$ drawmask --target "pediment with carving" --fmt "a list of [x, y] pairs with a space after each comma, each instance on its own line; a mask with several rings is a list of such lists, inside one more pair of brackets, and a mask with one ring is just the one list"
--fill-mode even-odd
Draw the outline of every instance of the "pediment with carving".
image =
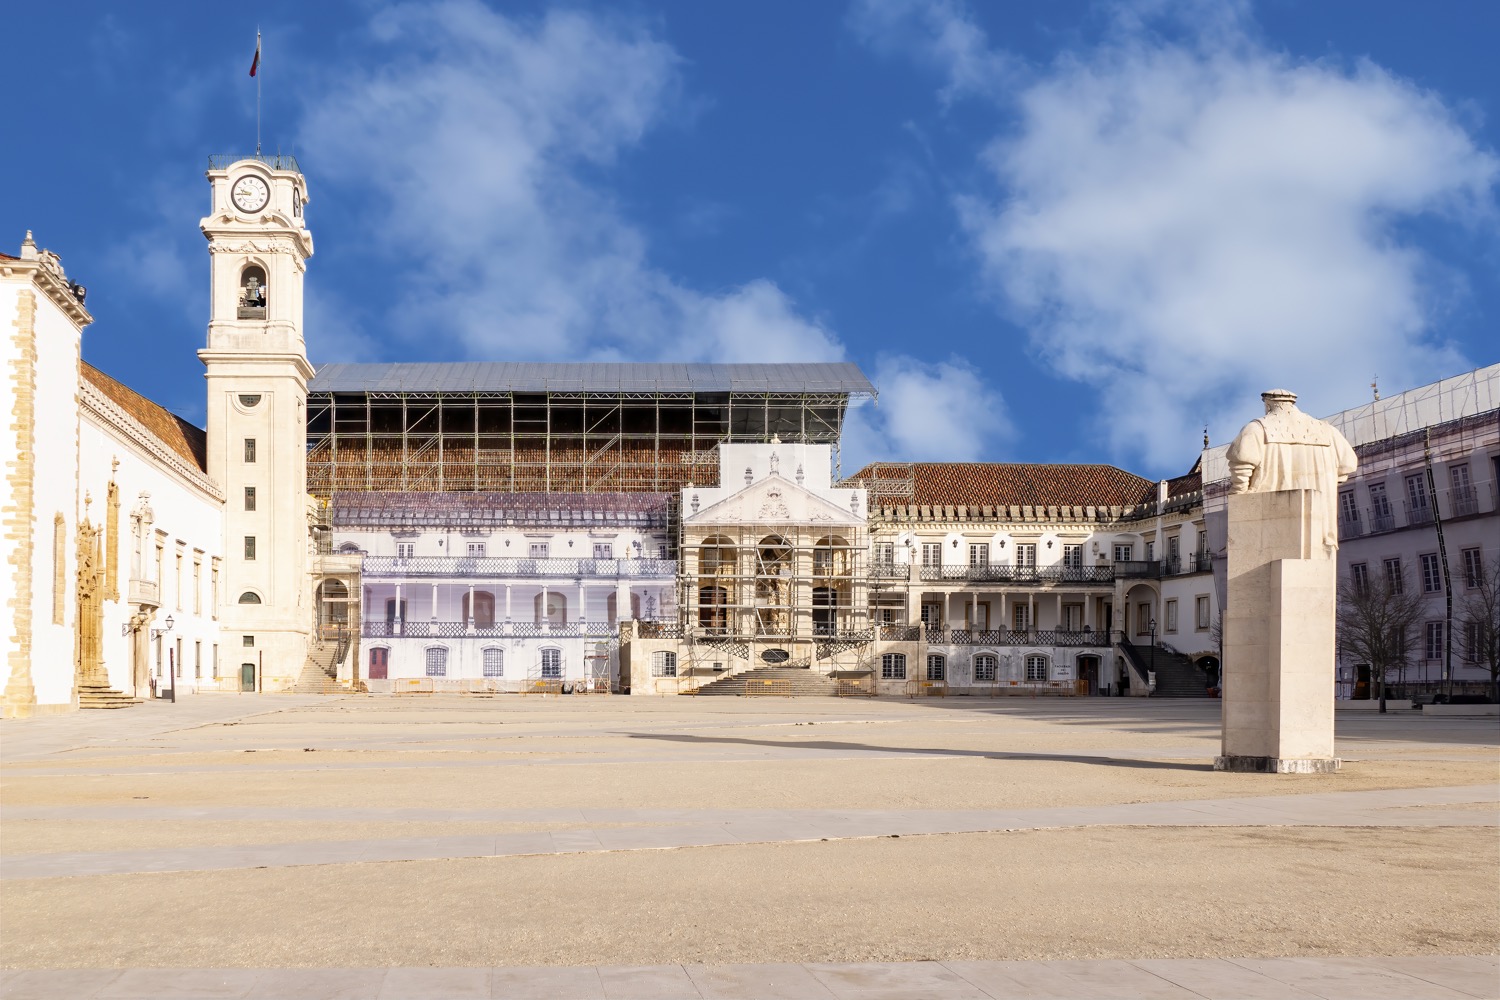
[[[778, 474], [772, 474], [744, 487], [684, 518], [686, 524], [784, 523], [789, 524], [806, 524], [810, 523], [856, 525], [863, 524], [863, 517], [849, 508], [810, 492]], [[857, 496], [853, 490], [831, 491], [849, 497]]]

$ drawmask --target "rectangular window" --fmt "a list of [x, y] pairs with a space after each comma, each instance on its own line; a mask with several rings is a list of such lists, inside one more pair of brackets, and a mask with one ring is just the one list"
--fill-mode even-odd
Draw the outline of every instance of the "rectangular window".
[[219, 563], [216, 556], [211, 563], [210, 586], [210, 611], [212, 616], [216, 621], [219, 593]]
[[533, 542], [529, 544], [529, 558], [534, 559], [544, 559], [549, 557], [549, 542]]
[[244, 487], [244, 511], [257, 511], [257, 506], [256, 487], [250, 486]]
[[195, 640], [194, 653], [194, 674], [195, 678], [202, 678], [202, 644], [201, 640]]
[[1125, 561], [1132, 561], [1133, 555], [1133, 546], [1129, 544], [1114, 544], [1114, 561], [1118, 562]]
[[1178, 608], [1178, 601], [1175, 599], [1170, 599], [1165, 602], [1164, 608], [1165, 610], [1165, 631], [1168, 633], [1175, 633], [1178, 629], [1178, 620], [1177, 616]]
[[1404, 593], [1404, 577], [1400, 557], [1386, 558], [1383, 563], [1386, 587], [1390, 593], [1399, 595]]
[[1472, 663], [1484, 662], [1485, 632], [1484, 623], [1477, 621], [1469, 621], [1464, 623], [1464, 644], [1463, 655], [1465, 662]]
[[202, 614], [202, 605], [201, 554], [195, 555], [192, 578], [193, 596], [193, 614]]
[[255, 646], [255, 637], [252, 635], [244, 635], [242, 638], [242, 646], [249, 648]]
[[920, 610], [920, 618], [923, 625], [929, 628], [940, 628], [942, 624], [942, 605], [937, 603], [922, 603]]
[[1437, 555], [1433, 553], [1420, 555], [1423, 587], [1424, 593], [1435, 593], [1441, 591], [1442, 587], [1440, 562]]
[[396, 546], [396, 555], [397, 559], [405, 560], [414, 558], [415, 543], [409, 542], [398, 542]]
[[1450, 467], [1451, 499], [1451, 514], [1456, 517], [1471, 515], [1477, 512], [1477, 504], [1471, 481], [1469, 466], [1465, 463]]
[[[184, 555], [180, 547], [175, 554], [174, 573], [174, 587], [176, 602], [176, 610], [183, 611], [184, 607], [183, 567]], [[182, 542], [177, 544], [181, 546]]]
[[593, 558], [597, 560], [609, 560], [613, 558], [612, 543], [593, 543]]
[[562, 677], [562, 671], [561, 650], [554, 648], [541, 650], [541, 676], [546, 679], [558, 679]]
[[1425, 473], [1407, 476], [1405, 480], [1407, 499], [1407, 515], [1409, 524], [1425, 524], [1432, 520], [1432, 515]]
[[470, 542], [466, 544], [466, 556], [469, 558], [484, 558], [486, 555], [486, 543], [482, 542]]
[[937, 568], [942, 566], [942, 544], [938, 542], [923, 542], [921, 546], [921, 565], [925, 568]]
[[489, 647], [482, 650], [482, 671], [484, 677], [504, 677], [504, 651], [499, 648]]
[[1155, 540], [1147, 540], [1145, 543], [1145, 560], [1149, 562], [1155, 559]]
[[1198, 595], [1195, 599], [1195, 628], [1199, 631], [1206, 631], [1211, 627], [1210, 616], [1210, 599], [1208, 595]]
[[669, 559], [669, 549], [668, 545], [664, 543], [659, 543], [657, 552], [658, 552], [657, 558], [661, 560], [665, 560]]
[[1377, 531], [1391, 530], [1394, 526], [1394, 518], [1385, 483], [1373, 483], [1368, 486], [1371, 504], [1371, 529]]
[[945, 657], [939, 654], [929, 654], [927, 658], [927, 680], [932, 681], [941, 681], [945, 679]]
[[1027, 631], [1030, 627], [1030, 605], [1017, 603], [1013, 607], [1013, 630], [1018, 631]]
[[652, 654], [652, 677], [675, 677], [677, 673], [677, 666], [676, 653], [669, 651], [657, 651]]
[[974, 681], [979, 682], [995, 682], [997, 675], [998, 657], [988, 654], [982, 654], [974, 658]]
[[1351, 564], [1350, 569], [1351, 586], [1356, 594], [1365, 594], [1368, 590], [1368, 568], [1366, 563], [1361, 562]]
[[257, 461], [256, 454], [256, 439], [252, 438], [244, 438], [244, 462], [251, 465]]
[[1064, 544], [1062, 561], [1065, 569], [1072, 571], [1081, 571], [1083, 567], [1083, 544]]
[[891, 565], [895, 563], [894, 552], [894, 543], [886, 542], [883, 542], [874, 544], [873, 551], [874, 559], [877, 564], [884, 565]]
[[1445, 623], [1441, 621], [1426, 622], [1424, 647], [1425, 659], [1434, 660], [1442, 659], [1444, 655]]
[[1031, 655], [1026, 658], [1025, 665], [1026, 681], [1045, 681], [1047, 677], [1047, 661], [1044, 655]]
[[1170, 535], [1167, 539], [1167, 558], [1174, 561], [1180, 557], [1180, 536], [1176, 535]]
[[1480, 587], [1483, 581], [1483, 573], [1482, 550], [1477, 548], [1462, 549], [1462, 560], [1465, 588], [1470, 589], [1475, 589]]
[[1062, 626], [1065, 631], [1077, 632], [1082, 630], [1083, 622], [1084, 604], [1063, 604], [1062, 609]]
[[425, 675], [429, 677], [445, 677], [448, 651], [445, 647], [428, 647], [425, 652]]
[[256, 541], [255, 536], [244, 536], [244, 559], [248, 561], [252, 561], [256, 559]]
[[1016, 545], [1016, 566], [1024, 568], [1032, 568], [1036, 566], [1037, 547], [1035, 543], [1021, 543]]
[[1137, 607], [1136, 624], [1136, 635], [1151, 635], [1154, 625], [1154, 619], [1150, 612], [1150, 603], [1139, 603]]
[[970, 567], [987, 567], [989, 563], [989, 543], [973, 543], [968, 546]]
[[1358, 509], [1356, 505], [1354, 491], [1352, 489], [1339, 492], [1339, 518], [1341, 522], [1352, 524], [1358, 522]]
[[906, 658], [905, 654], [888, 653], [882, 655], [881, 665], [882, 679], [889, 680], [906, 680]]

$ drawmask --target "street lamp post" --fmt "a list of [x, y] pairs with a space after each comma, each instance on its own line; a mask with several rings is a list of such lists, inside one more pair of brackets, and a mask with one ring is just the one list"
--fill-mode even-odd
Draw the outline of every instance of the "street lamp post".
[[1150, 692], [1150, 683], [1155, 674], [1156, 631], [1157, 625], [1156, 619], [1152, 617], [1149, 622], [1149, 626], [1151, 638], [1151, 654], [1148, 681], [1148, 695]]

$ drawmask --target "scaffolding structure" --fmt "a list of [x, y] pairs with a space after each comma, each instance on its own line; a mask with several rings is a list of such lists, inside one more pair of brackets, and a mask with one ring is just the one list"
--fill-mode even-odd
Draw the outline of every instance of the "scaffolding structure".
[[677, 605], [687, 657], [681, 672], [688, 676], [729, 671], [748, 665], [806, 667], [826, 673], [857, 669], [853, 664], [866, 661], [875, 634], [870, 621], [867, 541], [863, 526], [789, 525], [785, 523], [744, 523], [698, 527], [683, 542]]
[[544, 493], [668, 492], [719, 479], [717, 445], [728, 442], [782, 441], [832, 445], [835, 459], [850, 399], [875, 396], [873, 387], [853, 365], [331, 365], [319, 370], [309, 387], [307, 428], [308, 490], [321, 498], [343, 491], [398, 491]]

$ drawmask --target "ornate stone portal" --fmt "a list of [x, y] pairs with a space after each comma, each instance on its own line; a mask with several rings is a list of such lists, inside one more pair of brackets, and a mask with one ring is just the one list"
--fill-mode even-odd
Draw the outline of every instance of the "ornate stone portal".
[[1222, 755], [1215, 760], [1216, 770], [1280, 773], [1328, 773], [1340, 768], [1334, 753], [1334, 689], [1337, 537], [1336, 524], [1337, 485], [1354, 472], [1357, 462], [1352, 449], [1339, 430], [1296, 409], [1294, 393], [1274, 389], [1262, 394], [1267, 416], [1247, 423], [1228, 450], [1232, 484], [1228, 501], [1228, 597], [1224, 611], [1224, 674]]
[[[77, 566], [75, 635], [76, 661], [76, 682], [80, 709], [107, 709], [127, 707], [137, 701], [110, 687], [108, 675], [103, 663], [103, 603], [106, 587], [105, 567], [101, 543], [102, 529], [92, 527], [86, 512], [77, 532]], [[85, 512], [91, 500], [85, 497]]]

